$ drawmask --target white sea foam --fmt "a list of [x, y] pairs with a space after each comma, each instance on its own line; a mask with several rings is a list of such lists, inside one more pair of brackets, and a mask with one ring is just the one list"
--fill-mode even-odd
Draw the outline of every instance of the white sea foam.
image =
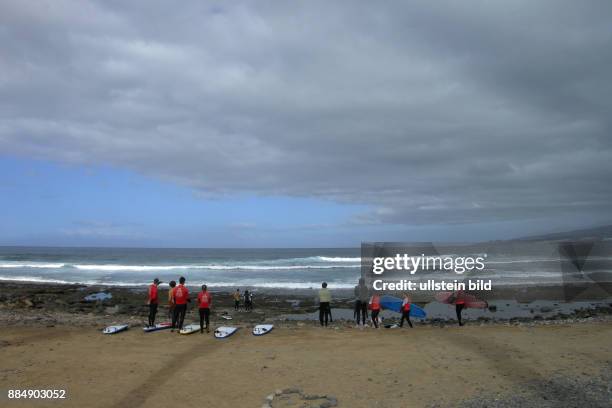
[[362, 258], [358, 257], [334, 257], [319, 256], [315, 257], [312, 258], [314, 258], [322, 261], [329, 262], [337, 262], [341, 263], [356, 262], [360, 262]]
[[[206, 283], [211, 287], [243, 287], [291, 289], [316, 289], [320, 288], [321, 282], [266, 282], [251, 280], [239, 280], [230, 282], [220, 281], [221, 282], [193, 280], [188, 282], [188, 286], [199, 286]], [[65, 284], [79, 284], [93, 286], [109, 286], [132, 287], [147, 286], [151, 282], [136, 282], [114, 281], [101, 282], [94, 280], [84, 280], [76, 279], [72, 281], [58, 279], [28, 276], [0, 276], [0, 281]], [[329, 283], [329, 289], [349, 289], [354, 287], [355, 283]], [[167, 287], [167, 284], [162, 285]]]
[[289, 270], [312, 269], [325, 269], [348, 268], [359, 268], [361, 265], [269, 265], [251, 265], [231, 264], [227, 265], [221, 264], [187, 265], [167, 265], [163, 266], [155, 265], [129, 265], [107, 264], [75, 264], [73, 267], [80, 270], [91, 271], [157, 271], [183, 270], [196, 270], [200, 269], [209, 270], [257, 270], [261, 271], [272, 270]]
[[32, 262], [26, 262], [28, 263], [20, 262], [4, 262], [0, 264], [0, 268], [61, 268], [66, 265], [63, 263], [54, 263]]

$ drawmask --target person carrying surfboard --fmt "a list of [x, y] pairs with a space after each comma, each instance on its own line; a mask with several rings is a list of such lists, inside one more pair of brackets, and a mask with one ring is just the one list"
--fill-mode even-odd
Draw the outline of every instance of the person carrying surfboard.
[[322, 282], [322, 287], [319, 291], [318, 295], [319, 299], [319, 317], [321, 326], [328, 327], [328, 322], [331, 316], [331, 311], [330, 307], [331, 301], [331, 293], [327, 287], [328, 286], [326, 282]]
[[148, 326], [150, 327], [155, 325], [155, 320], [158, 308], [158, 286], [161, 282], [158, 278], [154, 278], [153, 283], [149, 286], [148, 293], [148, 298], [147, 302], [149, 309], [148, 322]]
[[460, 290], [458, 291], [457, 291], [453, 294], [456, 311], [457, 318], [459, 325], [459, 326], [463, 326], [462, 317], [462, 311], [465, 307], [465, 301], [464, 292]]
[[370, 299], [369, 304], [369, 305], [371, 312], [371, 318], [373, 325], [374, 323], [375, 328], [379, 328], [379, 320], [378, 316], [380, 312], [381, 308], [380, 301], [380, 296], [375, 292]]
[[402, 315], [400, 323], [400, 327], [403, 327], [404, 320], [406, 320], [411, 328], [413, 327], [413, 326], [410, 319], [411, 301], [410, 296], [406, 293], [405, 292], [404, 296], [401, 309]]
[[207, 285], [202, 285], [202, 291], [199, 293], [197, 298], [199, 310], [200, 324], [200, 333], [203, 333], [204, 327], [204, 321], [206, 324], [206, 330], [209, 334], [209, 325], [210, 309], [212, 305], [212, 296], [207, 290]]
[[187, 304], [189, 300], [189, 293], [188, 289], [184, 286], [185, 282], [185, 278], [181, 276], [179, 280], [179, 284], [172, 290], [172, 294], [174, 301], [175, 305], [172, 324], [172, 332], [176, 327], [180, 331], [183, 327], [184, 320], [186, 312]]
[[365, 284], [365, 280], [362, 278], [359, 279], [359, 284], [355, 287], [354, 291], [356, 299], [355, 306], [356, 321], [357, 325], [360, 325], [360, 319], [361, 321], [361, 325], [365, 326], [367, 317], [367, 310], [368, 302], [370, 297], [369, 292], [369, 288]]

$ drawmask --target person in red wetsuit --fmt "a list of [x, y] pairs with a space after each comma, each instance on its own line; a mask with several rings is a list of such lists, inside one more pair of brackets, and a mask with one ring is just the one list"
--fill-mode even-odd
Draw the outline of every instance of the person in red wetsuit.
[[369, 304], [371, 311], [371, 318], [373, 325], [374, 323], [375, 328], [379, 328], [379, 320], [378, 316], [380, 312], [381, 307], [380, 304], [380, 296], [376, 293], [374, 293], [371, 298], [369, 302]]
[[456, 313], [458, 322], [460, 326], [463, 326], [461, 312], [462, 314], [462, 311], [465, 307], [465, 301], [464, 292], [460, 290], [461, 291], [456, 291], [454, 295], [455, 299]]
[[204, 321], [206, 324], [206, 328], [207, 334], [209, 331], [209, 323], [210, 309], [212, 305], [212, 295], [207, 290], [207, 285], [202, 285], [202, 291], [199, 293], [197, 298], [198, 302], [200, 321], [200, 332], [203, 333], [204, 325]]
[[147, 303], [149, 307], [148, 326], [154, 326], [159, 303], [158, 298], [158, 286], [161, 282], [158, 278], [154, 278], [153, 283], [149, 286], [148, 293], [148, 299]]
[[402, 315], [400, 323], [400, 327], [403, 327], [403, 323], [405, 319], [406, 320], [411, 328], [413, 327], [410, 318], [411, 300], [408, 294], [404, 294], [404, 298], [402, 303], [401, 310]]
[[187, 302], [190, 301], [189, 297], [189, 293], [188, 289], [184, 286], [185, 282], [185, 277], [180, 277], [178, 285], [173, 289], [172, 294], [174, 301], [175, 306], [174, 311], [171, 332], [176, 328], [180, 331], [183, 327], [184, 320], [187, 306]]

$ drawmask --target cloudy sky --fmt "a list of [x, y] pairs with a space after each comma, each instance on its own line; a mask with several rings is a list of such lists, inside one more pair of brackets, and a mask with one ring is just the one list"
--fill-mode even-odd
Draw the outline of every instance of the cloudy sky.
[[358, 246], [361, 240], [468, 240], [495, 239], [612, 223], [612, 5], [609, 1], [415, 2], [306, 2], [98, 1], [4, 1], [0, 8], [0, 244], [182, 246]]

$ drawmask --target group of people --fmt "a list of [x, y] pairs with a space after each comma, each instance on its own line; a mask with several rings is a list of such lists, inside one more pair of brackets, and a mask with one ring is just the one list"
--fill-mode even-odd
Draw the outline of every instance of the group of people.
[[[187, 304], [191, 302], [189, 291], [185, 285], [186, 279], [181, 276], [178, 284], [174, 280], [169, 282], [168, 301], [168, 317], [172, 320], [171, 332], [179, 331], [183, 328], [185, 315], [187, 310]], [[196, 299], [200, 318], [200, 332], [210, 331], [210, 313], [212, 305], [212, 295], [208, 290], [207, 285], [202, 285]], [[158, 278], [155, 278], [148, 291], [148, 302], [149, 309], [148, 326], [154, 326], [159, 304], [158, 287], [161, 282]]]
[[234, 310], [239, 311], [241, 307], [241, 298], [244, 303], [244, 310], [249, 312], [253, 310], [253, 291], [245, 290], [242, 296], [239, 289], [235, 289], [237, 290], [233, 293], [234, 305]]
[[[372, 293], [366, 284], [364, 279], [360, 277], [358, 285], [354, 287], [355, 303], [353, 317], [358, 327], [364, 327], [368, 318], [368, 310], [371, 311], [371, 321], [375, 328], [379, 328], [380, 320], [379, 315], [381, 310], [380, 295], [376, 290]], [[319, 306], [319, 315], [320, 325], [326, 327], [332, 321], [331, 314], [331, 293], [326, 282], [323, 282], [318, 294]], [[405, 320], [411, 329], [413, 327], [410, 317], [412, 301], [408, 293], [404, 293], [400, 309], [401, 317], [399, 327], [403, 327]], [[453, 294], [452, 302], [456, 308], [457, 319], [460, 326], [463, 326], [462, 317], [462, 311], [465, 307], [465, 301], [462, 290]]]
[[[371, 320], [374, 327], [378, 328], [380, 323], [379, 314], [381, 310], [380, 296], [378, 292], [371, 293], [362, 277], [354, 290], [355, 297], [354, 318], [359, 327], [365, 326], [368, 318], [368, 310], [371, 311]], [[182, 330], [187, 309], [187, 304], [191, 302], [189, 291], [185, 285], [186, 278], [180, 276], [178, 285], [175, 281], [169, 281], [168, 302], [168, 316], [172, 322], [171, 331]], [[212, 302], [212, 295], [208, 290], [207, 285], [202, 285], [197, 297], [197, 303], [200, 320], [200, 332], [209, 331]], [[328, 326], [328, 323], [333, 322], [331, 308], [332, 297], [327, 283], [323, 282], [318, 294], [319, 306], [319, 318], [321, 326]], [[159, 304], [158, 287], [161, 282], [157, 277], [149, 287], [147, 304], [149, 308], [148, 325], [154, 327]], [[246, 289], [242, 295], [239, 288], [232, 294], [234, 301], [234, 309], [239, 312], [243, 299], [245, 311], [253, 311], [253, 292]], [[403, 327], [404, 321], [408, 323], [409, 327], [413, 327], [410, 317], [410, 313], [412, 301], [409, 295], [405, 292], [401, 307], [401, 318], [399, 327]], [[457, 317], [460, 326], [463, 325], [461, 314], [465, 306], [465, 301], [460, 290], [453, 295], [453, 304], [455, 304]]]
[[[173, 280], [169, 282], [168, 301], [168, 317], [172, 322], [171, 331], [177, 330], [180, 331], [183, 327], [188, 304], [191, 300], [188, 289], [185, 285], [186, 279], [181, 276], [178, 284]], [[210, 316], [213, 298], [206, 285], [202, 285], [201, 290], [197, 296], [197, 303], [200, 321], [200, 332], [210, 331]], [[161, 282], [157, 277], [149, 287], [147, 303], [149, 308], [148, 325], [150, 327], [154, 326], [159, 304], [158, 286]], [[244, 303], [244, 311], [253, 311], [253, 291], [245, 290], [243, 295], [240, 294], [240, 289], [236, 289], [233, 295], [234, 303], [236, 311], [240, 310], [241, 298]]]

